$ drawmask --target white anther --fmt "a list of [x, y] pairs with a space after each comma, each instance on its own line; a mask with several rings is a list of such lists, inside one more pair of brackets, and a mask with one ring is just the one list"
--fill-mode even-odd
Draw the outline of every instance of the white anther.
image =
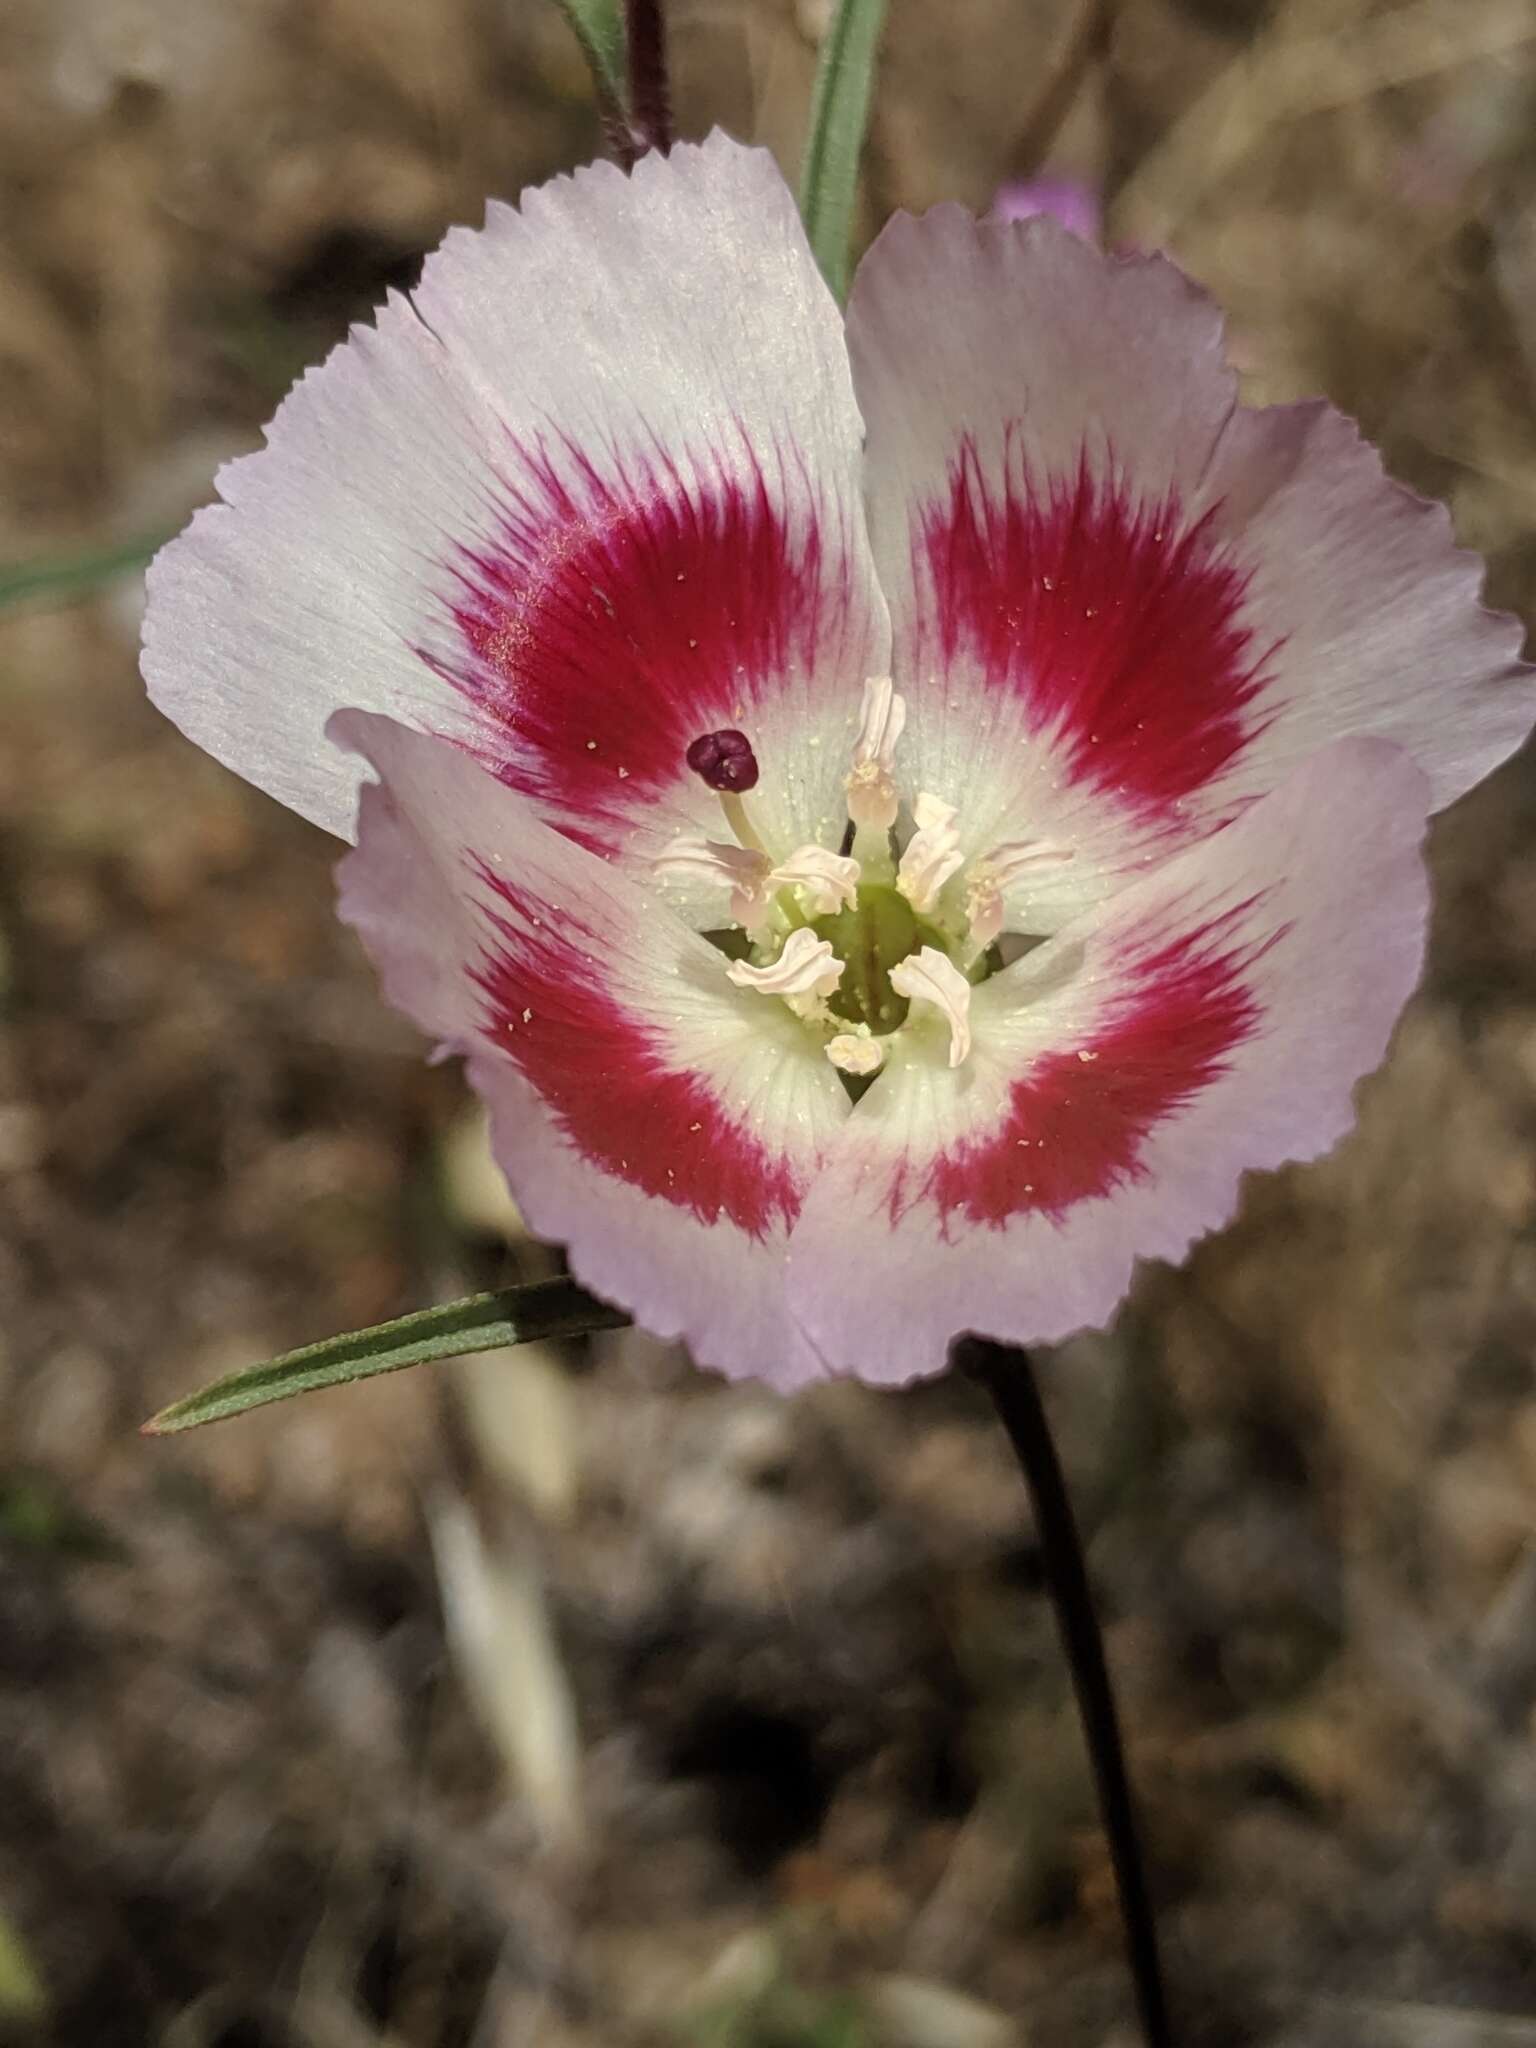
[[766, 967], [756, 967], [744, 962], [733, 962], [727, 969], [728, 977], [737, 986], [784, 998], [825, 997], [837, 987], [845, 967], [828, 942], [817, 938], [809, 928], [802, 926], [791, 932], [778, 959]]
[[901, 857], [897, 878], [897, 888], [920, 915], [932, 911], [946, 882], [962, 867], [964, 858], [953, 824], [956, 809], [930, 793], [919, 793], [912, 808], [917, 829]]
[[987, 871], [976, 871], [968, 878], [966, 893], [969, 951], [973, 955], [979, 955], [1000, 935], [1004, 920], [1004, 901], [1001, 891]]
[[893, 776], [894, 752], [906, 720], [906, 701], [895, 691], [889, 676], [866, 679], [863, 690], [860, 724], [853, 751], [853, 766], [845, 781], [849, 814], [856, 826], [888, 831], [897, 816], [898, 796]]
[[944, 952], [927, 945], [898, 964], [890, 973], [890, 987], [913, 1002], [924, 1002], [936, 1008], [947, 1021], [950, 1034], [949, 1067], [959, 1067], [971, 1050], [971, 1034], [968, 1014], [972, 991], [970, 983]]
[[1075, 857], [1075, 849], [1046, 841], [1005, 842], [973, 867], [967, 879], [966, 904], [971, 947], [977, 954], [1001, 934], [1005, 913], [1004, 895], [1008, 888], [1025, 875], [1067, 863]]
[[766, 851], [685, 835], [670, 842], [652, 863], [657, 874], [720, 884], [731, 889], [730, 914], [733, 921], [752, 932], [768, 922], [774, 894], [785, 887], [800, 888], [813, 915], [826, 915], [854, 903], [860, 876], [859, 863], [813, 844], [800, 847], [775, 867]]
[[809, 908], [814, 914], [825, 915], [855, 903], [861, 868], [857, 860], [836, 855], [815, 844], [801, 847], [776, 866], [768, 876], [766, 885], [769, 890], [790, 886], [803, 890]]
[[884, 1062], [885, 1052], [883, 1044], [865, 1026], [854, 1032], [839, 1033], [831, 1039], [825, 1049], [827, 1059], [839, 1070], [853, 1076], [869, 1076], [880, 1070]]
[[684, 835], [670, 842], [654, 860], [654, 870], [660, 875], [674, 875], [692, 880], [719, 883], [731, 889], [730, 914], [733, 921], [750, 931], [765, 923], [769, 906], [771, 865], [768, 854], [745, 847]]

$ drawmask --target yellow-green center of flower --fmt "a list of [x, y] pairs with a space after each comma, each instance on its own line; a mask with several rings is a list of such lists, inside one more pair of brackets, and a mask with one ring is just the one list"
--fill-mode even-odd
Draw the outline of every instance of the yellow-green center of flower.
[[790, 847], [750, 814], [747, 797], [759, 785], [760, 767], [747, 735], [733, 728], [703, 734], [687, 748], [687, 763], [718, 797], [729, 839], [683, 834], [663, 848], [656, 860], [658, 872], [726, 889], [736, 939], [715, 928], [705, 934], [730, 955], [726, 976], [736, 987], [782, 1001], [816, 1039], [851, 1091], [861, 1090], [885, 1064], [899, 1031], [923, 1057], [940, 1042], [952, 1068], [962, 1066], [972, 1050], [970, 1011], [974, 985], [996, 969], [1007, 887], [1029, 868], [1072, 858], [1072, 850], [1033, 840], [1005, 841], [981, 860], [968, 860], [953, 803], [931, 790], [917, 790], [905, 820], [893, 762], [907, 707], [887, 676], [865, 680], [850, 769], [843, 779], [848, 821], [838, 850], [816, 838]]
[[891, 971], [926, 944], [944, 949], [942, 934], [917, 915], [906, 898], [890, 885], [860, 883], [852, 905], [811, 921], [816, 936], [830, 943], [845, 968], [839, 983], [827, 1000], [832, 1013], [854, 1025], [864, 1025], [876, 1036], [888, 1035], [906, 1022], [911, 1001], [891, 986]]

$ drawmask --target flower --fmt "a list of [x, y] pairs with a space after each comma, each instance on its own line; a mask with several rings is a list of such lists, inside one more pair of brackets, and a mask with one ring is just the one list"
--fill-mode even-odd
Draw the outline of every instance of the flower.
[[1048, 214], [1085, 241], [1097, 242], [1102, 236], [1102, 208], [1099, 193], [1092, 184], [1066, 175], [1047, 171], [1029, 179], [1008, 181], [995, 192], [990, 218], [998, 223], [1018, 222]]
[[1352, 1084], [1378, 1061], [1421, 965], [1424, 821], [1517, 746], [1533, 717], [1516, 624], [1480, 609], [1478, 563], [1452, 548], [1446, 515], [1391, 484], [1352, 426], [1323, 404], [1240, 408], [1213, 305], [1163, 258], [1106, 256], [1048, 220], [981, 225], [954, 206], [890, 223], [862, 263], [844, 328], [771, 160], [719, 137], [637, 166], [579, 171], [448, 237], [410, 300], [396, 297], [288, 397], [267, 438], [152, 569], [144, 667], [153, 696], [206, 749], [356, 847], [341, 864], [341, 908], [377, 961], [387, 996], [466, 1061], [519, 1207], [586, 1283], [714, 1366], [789, 1386], [833, 1370], [891, 1383], [940, 1369], [959, 1330], [1030, 1343], [1106, 1319], [1140, 1256], [1174, 1257], [1232, 1213], [1241, 1172], [1322, 1153], [1350, 1124]]

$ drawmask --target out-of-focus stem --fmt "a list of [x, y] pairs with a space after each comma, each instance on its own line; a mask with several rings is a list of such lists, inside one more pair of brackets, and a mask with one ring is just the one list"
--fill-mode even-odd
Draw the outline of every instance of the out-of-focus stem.
[[1043, 1574], [1070, 1669], [1110, 1851], [1139, 2016], [1147, 2048], [1176, 2048], [1168, 2015], [1155, 1921], [1147, 1885], [1134, 1803], [1126, 1770], [1120, 1724], [1076, 1521], [1027, 1351], [966, 1337], [956, 1344], [952, 1361], [991, 1395], [1027, 1484], [1034, 1507]]

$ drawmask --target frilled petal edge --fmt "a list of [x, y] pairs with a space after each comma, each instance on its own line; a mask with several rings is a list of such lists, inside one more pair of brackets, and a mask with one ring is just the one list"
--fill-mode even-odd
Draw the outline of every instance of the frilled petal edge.
[[1240, 405], [1216, 304], [1163, 256], [1104, 254], [1047, 220], [1001, 225], [944, 206], [919, 219], [898, 215], [865, 256], [849, 304], [849, 347], [867, 428], [871, 535], [893, 615], [893, 674], [911, 699], [910, 759], [921, 786], [962, 807], [971, 853], [1017, 818], [1079, 851], [1056, 900], [1040, 904], [1050, 930], [1105, 895], [1148, 858], [1161, 859], [1281, 782], [1297, 763], [1340, 738], [1375, 736], [1403, 745], [1429, 776], [1439, 809], [1505, 759], [1536, 723], [1536, 673], [1520, 662], [1520, 624], [1481, 605], [1482, 564], [1454, 546], [1448, 514], [1393, 483], [1351, 423], [1320, 402], [1255, 411]]
[[582, 843], [643, 863], [673, 836], [707, 825], [713, 806], [683, 762], [687, 744], [702, 731], [749, 724], [765, 770], [764, 825], [787, 845], [805, 844], [838, 806], [837, 775], [863, 676], [887, 665], [887, 614], [869, 560], [859, 493], [862, 436], [838, 311], [817, 272], [790, 195], [770, 157], [718, 136], [643, 159], [630, 176], [600, 164], [489, 209], [483, 230], [454, 229], [408, 298], [397, 296], [293, 390], [269, 426], [267, 447], [220, 472], [220, 497], [152, 565], [142, 667], [153, 698], [200, 746], [339, 836], [351, 831], [359, 765], [321, 738], [327, 716], [348, 705], [378, 711], [462, 745]]

